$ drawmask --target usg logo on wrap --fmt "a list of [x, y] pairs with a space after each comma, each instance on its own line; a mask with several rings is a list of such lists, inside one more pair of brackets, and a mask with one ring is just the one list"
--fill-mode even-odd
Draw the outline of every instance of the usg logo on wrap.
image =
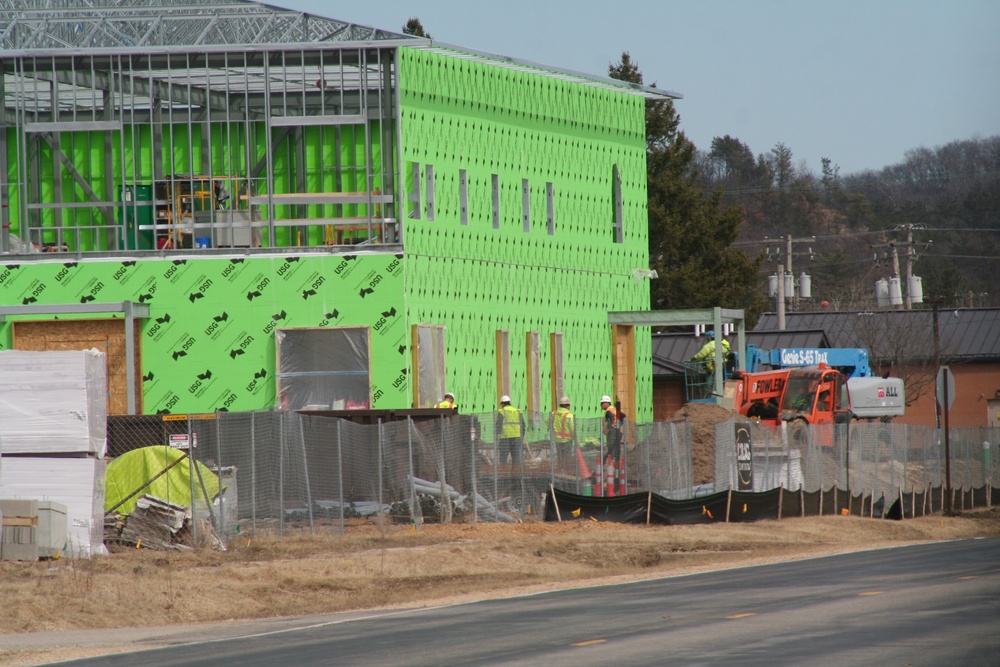
[[248, 301], [253, 302], [254, 300], [262, 297], [266, 288], [271, 284], [271, 279], [267, 277], [262, 273], [258, 272], [249, 282], [243, 283], [246, 285], [242, 290]]
[[213, 280], [203, 273], [184, 291], [188, 296], [188, 300], [192, 303], [196, 303], [197, 300], [204, 298], [206, 293], [213, 285]]
[[178, 260], [171, 260], [169, 265], [163, 273], [163, 278], [168, 280], [172, 284], [176, 284], [178, 281], [190, 268], [187, 263], [189, 261], [185, 259], [180, 259]]
[[358, 282], [355, 288], [359, 296], [363, 299], [369, 295], [374, 294], [376, 288], [384, 279], [382, 274], [372, 269], [359, 284]]
[[346, 279], [354, 270], [358, 265], [356, 255], [345, 255], [339, 258], [339, 261], [335, 258], [336, 263], [333, 270], [334, 275], [342, 279]]
[[247, 392], [255, 396], [260, 393], [268, 383], [268, 374], [265, 368], [260, 368], [259, 371], [254, 372], [253, 377], [245, 387]]
[[308, 277], [298, 288], [299, 293], [302, 299], [307, 301], [312, 297], [317, 296], [319, 288], [325, 284], [326, 278], [319, 273], [314, 271]]
[[145, 335], [154, 341], [158, 341], [173, 327], [174, 323], [173, 317], [167, 311], [158, 316], [152, 316], [150, 319], [150, 324], [145, 333]]
[[169, 353], [173, 361], [177, 361], [184, 357], [188, 356], [189, 352], [195, 347], [197, 340], [194, 336], [187, 332], [181, 335], [171, 347]]
[[302, 264], [299, 257], [293, 257], [286, 257], [274, 272], [280, 278], [287, 283], [295, 276]]
[[340, 318], [341, 314], [338, 309], [334, 308], [333, 310], [325, 313], [323, 318], [317, 326], [321, 327], [325, 327], [335, 323]]
[[112, 274], [112, 279], [120, 285], [127, 285], [137, 273], [135, 260], [128, 260], [120, 262], [121, 264]]
[[255, 342], [255, 337], [247, 332], [246, 330], [242, 330], [229, 344], [227, 347], [229, 350], [229, 358], [235, 360], [246, 354], [248, 350]]
[[77, 269], [79, 263], [74, 261], [61, 264], [54, 277], [56, 283], [65, 287], [70, 286], [74, 280], [80, 273]]
[[96, 277], [89, 280], [82, 291], [78, 293], [80, 303], [88, 303], [96, 301], [101, 292], [108, 286], [104, 282]]
[[195, 397], [200, 398], [214, 382], [215, 378], [210, 368], [206, 368], [203, 372], [197, 373], [195, 378], [188, 388], [188, 392], [194, 395]]
[[159, 379], [152, 370], [142, 376], [143, 388], [144, 394], [153, 390], [159, 382]]
[[393, 306], [389, 310], [383, 311], [379, 314], [379, 318], [372, 324], [372, 330], [382, 336], [387, 334], [401, 318]]
[[180, 396], [172, 391], [167, 391], [156, 404], [162, 406], [157, 409], [156, 414], [169, 414], [179, 401], [180, 400]]
[[238, 400], [238, 395], [232, 390], [227, 388], [215, 401], [213, 404], [216, 410], [225, 412], [230, 410], [231, 406]]
[[271, 319], [263, 328], [262, 333], [267, 336], [271, 335], [274, 331], [276, 329], [280, 327], [286, 327], [291, 324], [288, 313], [283, 309], [276, 313], [272, 314]]
[[402, 259], [404, 255], [400, 254], [395, 254], [394, 257], [385, 268], [385, 272], [394, 277], [398, 277], [401, 273], [403, 269]]
[[156, 292], [157, 286], [156, 279], [151, 277], [145, 281], [139, 290], [136, 299], [139, 303], [148, 303], [152, 301]]
[[22, 273], [17, 270], [21, 268], [19, 264], [9, 264], [4, 266], [0, 272], [0, 287], [4, 286], [11, 287], [16, 283], [17, 279]]
[[222, 312], [212, 316], [211, 320], [205, 328], [203, 333], [211, 338], [213, 341], [218, 339], [221, 335], [231, 324], [231, 320], [227, 312], [224, 309]]
[[44, 293], [47, 288], [46, 284], [37, 279], [33, 279], [30, 283], [21, 300], [21, 305], [30, 305], [38, 302], [39, 297]]
[[224, 279], [231, 284], [234, 282], [245, 269], [247, 265], [244, 258], [232, 258], [227, 265], [221, 272], [220, 277]]

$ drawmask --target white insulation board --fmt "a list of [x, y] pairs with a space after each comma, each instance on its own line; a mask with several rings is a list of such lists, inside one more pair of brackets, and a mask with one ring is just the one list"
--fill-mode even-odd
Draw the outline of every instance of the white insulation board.
[[94, 555], [107, 553], [103, 543], [103, 522], [105, 498], [105, 480], [106, 460], [93, 458], [4, 457], [0, 477], [0, 498], [11, 499], [35, 499], [41, 501], [54, 501], [66, 507], [68, 554], [78, 558], [89, 558]]
[[105, 354], [96, 349], [81, 351], [26, 351], [14, 350], [0, 351], [0, 441], [2, 454], [80, 454], [103, 457], [106, 449], [107, 414], [107, 371]]

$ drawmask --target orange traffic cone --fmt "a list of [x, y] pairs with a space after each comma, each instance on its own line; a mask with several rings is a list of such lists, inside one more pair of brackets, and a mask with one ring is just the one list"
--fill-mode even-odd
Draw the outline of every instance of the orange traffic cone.
[[605, 497], [615, 497], [615, 480], [617, 473], [614, 463], [614, 460], [609, 455], [605, 463]]
[[576, 451], [578, 460], [579, 472], [579, 477], [584, 478], [589, 478], [591, 475], [581, 450], [577, 446]]
[[624, 456], [618, 459], [618, 468], [616, 472], [618, 483], [618, 495], [627, 495], [626, 487], [626, 469]]
[[576, 451], [578, 461], [580, 485], [579, 486], [581, 495], [588, 496], [593, 495], [593, 491], [591, 473], [588, 468], [584, 457], [580, 449], [577, 446]]

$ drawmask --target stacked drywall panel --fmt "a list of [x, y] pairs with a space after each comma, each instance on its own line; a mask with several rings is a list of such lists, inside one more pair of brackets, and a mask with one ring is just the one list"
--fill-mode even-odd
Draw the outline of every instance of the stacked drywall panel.
[[66, 554], [80, 558], [88, 558], [96, 554], [106, 553], [103, 543], [103, 524], [105, 493], [105, 460], [92, 457], [69, 458], [57, 457], [12, 456], [4, 458], [3, 474], [0, 478], [0, 499], [31, 499], [41, 501], [53, 501], [65, 506], [67, 527]]
[[[103, 544], [103, 524], [107, 414], [107, 374], [105, 354], [98, 349], [77, 351], [28, 351], [10, 350], [0, 352], [0, 440], [2, 444], [3, 466], [0, 470], [0, 498], [42, 503], [53, 502], [65, 506], [66, 534], [63, 549], [67, 555], [86, 558], [105, 551]], [[45, 556], [56, 550], [54, 545], [47, 545]]]
[[59, 455], [73, 454], [101, 458], [105, 454], [107, 415], [107, 374], [105, 356], [100, 350], [92, 349], [83, 351], [31, 351], [9, 350], [0, 352], [0, 440], [3, 446], [2, 454]]

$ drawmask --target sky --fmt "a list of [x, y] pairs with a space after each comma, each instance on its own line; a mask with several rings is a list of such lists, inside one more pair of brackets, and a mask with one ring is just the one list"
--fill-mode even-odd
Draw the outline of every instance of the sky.
[[648, 82], [685, 96], [675, 102], [685, 134], [700, 150], [709, 151], [713, 138], [728, 135], [743, 141], [755, 154], [767, 153], [780, 142], [792, 150], [794, 164], [820, 174], [822, 157], [830, 158], [842, 176], [903, 162], [909, 149], [940, 147], [954, 141], [1000, 135], [1000, 4], [995, 0], [657, 0], [608, 2], [604, 0], [367, 0], [358, 3], [335, 0], [271, 0], [270, 4], [400, 33], [408, 18], [416, 16], [435, 41], [590, 74], [607, 76], [608, 66], [628, 51]]

